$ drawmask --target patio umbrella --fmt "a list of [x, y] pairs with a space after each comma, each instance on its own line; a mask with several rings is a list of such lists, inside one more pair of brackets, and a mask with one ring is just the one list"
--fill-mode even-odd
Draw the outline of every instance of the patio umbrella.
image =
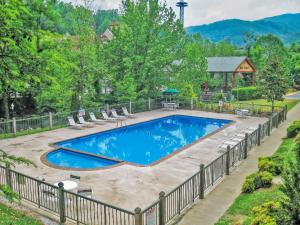
[[165, 90], [162, 92], [165, 96], [166, 94], [166, 102], [167, 100], [167, 96], [170, 96], [170, 101], [171, 99], [171, 97], [174, 95], [178, 95], [180, 92], [176, 89], [169, 89]]
[[163, 94], [170, 95], [175, 95], [179, 94], [179, 91], [176, 89], [168, 89], [164, 91], [163, 90]]

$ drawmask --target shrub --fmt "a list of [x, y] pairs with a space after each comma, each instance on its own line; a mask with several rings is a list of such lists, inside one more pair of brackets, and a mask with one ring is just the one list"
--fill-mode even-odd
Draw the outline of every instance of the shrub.
[[262, 205], [252, 208], [252, 212], [254, 216], [251, 225], [269, 225], [286, 224], [290, 224], [289, 219], [286, 215], [285, 211], [283, 207], [282, 201], [272, 201], [264, 203]]
[[272, 157], [263, 157], [259, 158], [258, 163], [258, 165], [259, 171], [263, 172], [264, 171], [270, 172], [272, 174], [276, 176], [281, 174], [282, 170], [282, 159], [278, 156], [274, 156]]
[[265, 187], [263, 188], [270, 187], [272, 184], [273, 176], [270, 172], [264, 171], [263, 172], [259, 172], [258, 175], [260, 182], [260, 187]]
[[246, 178], [242, 186], [242, 192], [245, 193], [253, 193], [255, 190], [256, 189], [254, 183], [254, 179]]
[[287, 129], [287, 134], [288, 138], [292, 138], [297, 136], [297, 135], [300, 130], [300, 120], [296, 120], [298, 121], [294, 121]]
[[260, 188], [266, 188], [271, 186], [273, 178], [272, 174], [266, 171], [264, 171], [262, 172], [254, 173], [246, 177], [244, 182], [242, 186], [242, 192], [245, 193], [252, 193], [256, 190]]
[[232, 95], [238, 100], [251, 100], [261, 98], [261, 96], [257, 88], [258, 87], [251, 86], [249, 87], [241, 87], [232, 89]]
[[259, 215], [255, 217], [254, 218], [251, 223], [251, 225], [277, 225], [276, 220], [270, 216], [263, 214], [261, 215]]

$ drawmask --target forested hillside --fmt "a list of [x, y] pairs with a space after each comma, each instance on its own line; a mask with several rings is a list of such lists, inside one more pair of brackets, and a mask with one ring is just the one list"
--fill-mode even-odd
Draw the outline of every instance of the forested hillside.
[[[13, 102], [16, 117], [31, 114], [40, 114], [50, 111], [62, 111], [77, 110], [81, 104], [84, 107], [94, 107], [109, 103], [113, 103], [160, 96], [162, 88], [167, 87], [176, 88], [181, 91], [181, 95], [189, 97], [198, 95], [204, 83], [208, 83], [211, 88], [216, 87], [222, 80], [211, 79], [207, 72], [207, 56], [247, 55], [252, 57], [260, 69], [264, 66], [268, 55], [277, 54], [283, 62], [288, 59], [294, 59], [286, 63], [288, 71], [295, 76], [299, 73], [299, 46], [295, 45], [287, 50], [280, 41], [274, 36], [258, 37], [248, 36], [245, 49], [239, 49], [225, 41], [216, 44], [200, 37], [187, 35], [182, 25], [177, 19], [173, 10], [163, 2], [146, 0], [141, 1], [125, 0], [121, 8], [121, 16], [115, 11], [90, 10], [87, 6], [76, 6], [52, 0], [2, 0], [0, 10], [0, 118], [11, 118], [13, 113], [11, 106]], [[113, 28], [114, 39], [109, 42], [101, 42], [100, 35], [111, 23], [116, 21], [120, 24]], [[294, 57], [288, 57], [290, 53]]]
[[266, 35], [270, 34], [275, 35], [280, 38], [286, 44], [290, 44], [294, 42], [300, 41], [300, 13], [296, 14], [288, 14], [272, 17], [254, 21], [247, 21], [243, 20], [235, 19], [220, 21], [206, 25], [197, 26], [189, 27], [186, 29], [189, 34], [201, 34], [205, 38], [207, 38], [212, 41], [217, 42], [224, 40], [227, 40], [234, 44], [241, 46], [244, 45], [244, 37], [243, 39], [245, 33], [252, 33], [259, 36], [262, 35]]

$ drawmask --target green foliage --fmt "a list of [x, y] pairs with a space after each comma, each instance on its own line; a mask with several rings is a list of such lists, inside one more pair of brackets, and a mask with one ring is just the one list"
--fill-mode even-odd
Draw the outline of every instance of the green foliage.
[[[278, 186], [274, 185], [270, 188], [264, 189], [254, 192], [250, 194], [242, 194], [236, 198], [234, 202], [229, 208], [216, 225], [228, 225], [237, 224], [250, 225], [252, 221], [254, 216], [252, 210], [255, 207], [260, 206], [265, 203], [270, 201], [281, 202], [284, 197], [283, 193], [280, 191]], [[284, 224], [287, 225], [289, 224]]]
[[235, 99], [244, 101], [245, 100], [249, 100], [258, 99], [262, 97], [258, 91], [257, 87], [249, 86], [251, 87], [245, 87], [233, 88], [232, 91], [233, 96], [234, 94]]
[[259, 81], [259, 88], [261, 93], [268, 101], [272, 103], [272, 109], [274, 109], [275, 101], [281, 101], [283, 100], [289, 86], [289, 79], [283, 62], [282, 60], [281, 62], [279, 57], [270, 57], [268, 60], [261, 73]]
[[0, 185], [0, 196], [2, 196], [6, 198], [9, 202], [20, 201], [21, 199], [20, 195], [12, 190], [9, 186], [5, 185]]
[[258, 167], [260, 172], [266, 171], [276, 176], [280, 174], [281, 174], [282, 170], [282, 160], [280, 157], [276, 156], [271, 156], [273, 157], [262, 157], [258, 159]]
[[[11, 155], [0, 149], [0, 165], [8, 167], [15, 167], [16, 164], [24, 164], [24, 165], [37, 167], [35, 163], [32, 161], [26, 158], [17, 156]], [[0, 194], [10, 201], [20, 200], [20, 198], [19, 194], [15, 193], [9, 186], [5, 185], [0, 185]], [[19, 181], [21, 181], [20, 178]]]
[[294, 156], [296, 160], [290, 160], [289, 164], [285, 168], [283, 175], [283, 179], [284, 183], [282, 187], [282, 190], [287, 197], [288, 197], [288, 201], [283, 205], [291, 219], [291, 225], [295, 225], [300, 223], [300, 135], [299, 133], [295, 139], [295, 149]]
[[252, 212], [254, 216], [251, 225], [282, 225], [287, 224], [287, 219], [285, 215], [285, 212], [280, 201], [272, 201], [264, 203], [262, 205], [252, 208]]
[[18, 211], [12, 207], [10, 207], [0, 203], [0, 210], [1, 220], [1, 224], [6, 225], [42, 225], [43, 223], [41, 222], [29, 215], [26, 215], [25, 213]]
[[272, 174], [266, 171], [264, 171], [262, 172], [254, 173], [246, 177], [244, 182], [242, 186], [242, 192], [245, 193], [251, 193], [260, 188], [267, 188], [271, 186], [272, 184], [273, 177]]
[[295, 121], [290, 125], [289, 126], [287, 129], [287, 137], [290, 138], [296, 137], [300, 130], [300, 120], [296, 120], [298, 121]]
[[254, 179], [252, 179], [248, 178], [247, 180], [246, 178], [242, 185], [242, 192], [245, 193], [251, 193], [255, 191]]
[[266, 188], [271, 186], [272, 184], [273, 176], [270, 172], [264, 171], [263, 172], [259, 172], [258, 174], [261, 186], [260, 187]]
[[194, 87], [190, 84], [185, 84], [182, 88], [181, 90], [180, 88], [180, 96], [181, 98], [190, 100], [192, 98], [198, 97], [197, 96], [194, 91], [193, 88]]

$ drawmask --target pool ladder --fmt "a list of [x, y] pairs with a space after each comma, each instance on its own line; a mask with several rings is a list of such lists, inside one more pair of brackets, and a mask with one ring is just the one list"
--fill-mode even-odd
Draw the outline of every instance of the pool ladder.
[[117, 120], [117, 125], [115, 126], [120, 127], [122, 127], [127, 125], [126, 122], [127, 121], [121, 120]]

